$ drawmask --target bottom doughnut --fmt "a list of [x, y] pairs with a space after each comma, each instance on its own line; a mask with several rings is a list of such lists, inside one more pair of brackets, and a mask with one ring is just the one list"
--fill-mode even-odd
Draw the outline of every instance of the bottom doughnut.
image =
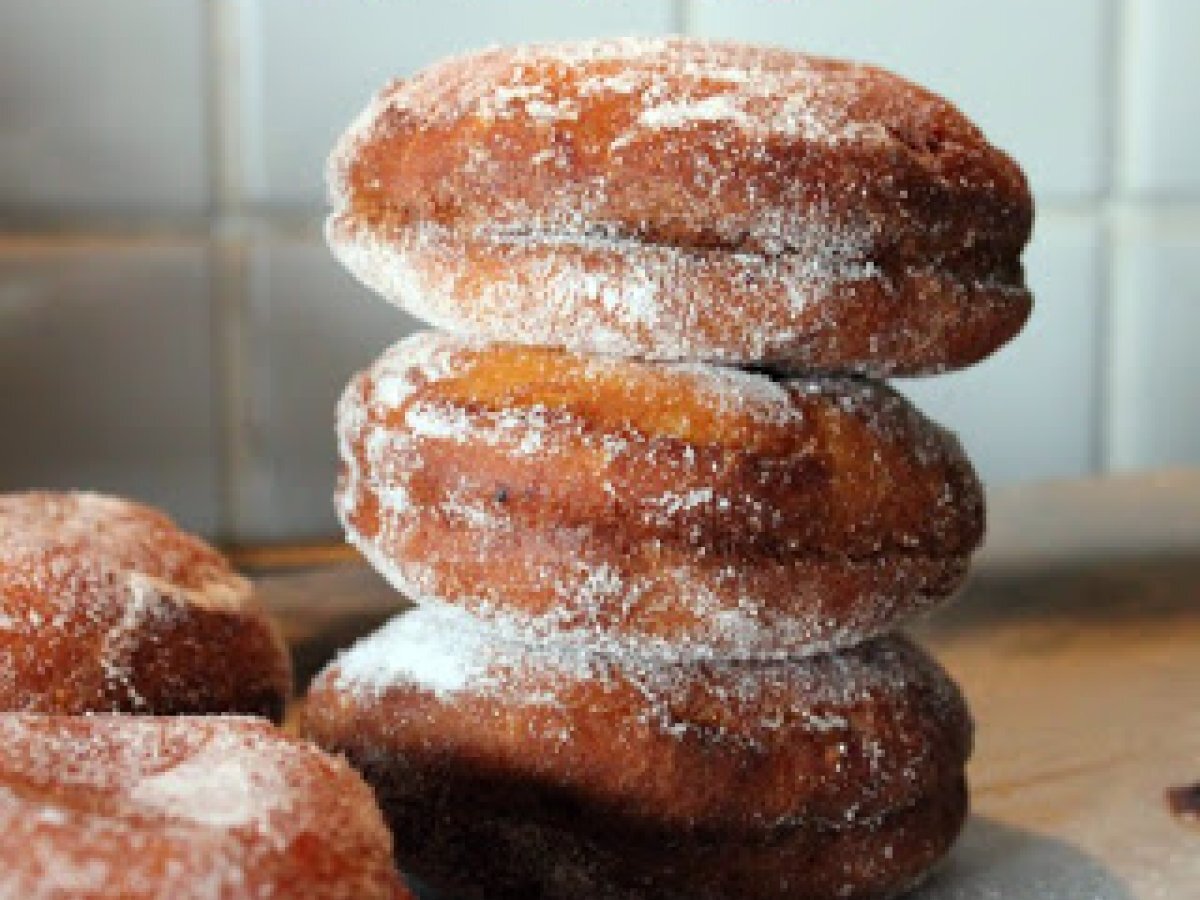
[[689, 661], [596, 653], [566, 642], [528, 641], [455, 608], [427, 605], [401, 616], [339, 657], [314, 683], [304, 708], [304, 730], [324, 748], [345, 755], [373, 786], [396, 837], [400, 866], [451, 897], [614, 900], [788, 900], [889, 897], [909, 887], [945, 853], [960, 829], [967, 804], [962, 772], [971, 747], [971, 719], [958, 689], [934, 660], [905, 638], [886, 637], [838, 652], [795, 660]]

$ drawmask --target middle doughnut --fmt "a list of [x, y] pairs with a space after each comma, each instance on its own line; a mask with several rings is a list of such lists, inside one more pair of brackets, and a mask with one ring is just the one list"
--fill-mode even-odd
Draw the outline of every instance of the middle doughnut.
[[541, 634], [578, 631], [594, 643], [642, 644], [671, 655], [783, 656], [854, 644], [935, 603], [956, 589], [983, 531], [983, 496], [977, 478], [953, 436], [926, 419], [898, 394], [878, 382], [841, 377], [774, 378], [699, 364], [657, 364], [580, 355], [561, 350], [482, 343], [443, 334], [423, 332], [400, 341], [350, 384], [339, 405], [338, 428], [342, 467], [337, 506], [349, 538], [396, 587], [414, 599], [452, 602], [490, 619], [518, 618]]

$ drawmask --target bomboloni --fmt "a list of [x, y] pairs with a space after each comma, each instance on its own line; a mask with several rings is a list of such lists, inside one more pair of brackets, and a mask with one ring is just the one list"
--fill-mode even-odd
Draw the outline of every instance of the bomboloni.
[[949, 102], [883, 69], [783, 50], [680, 38], [617, 40], [493, 49], [444, 61], [383, 89], [345, 134], [330, 159], [328, 240], [334, 253], [364, 284], [436, 327], [486, 338], [661, 360], [689, 360], [891, 375], [928, 373], [967, 366], [989, 355], [1020, 331], [1032, 307], [1019, 258], [1031, 232], [1032, 202], [1023, 172]]

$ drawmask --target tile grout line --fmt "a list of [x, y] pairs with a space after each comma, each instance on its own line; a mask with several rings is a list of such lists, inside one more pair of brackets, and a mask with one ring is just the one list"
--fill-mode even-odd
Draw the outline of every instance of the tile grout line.
[[[64, 243], [89, 241], [110, 242], [202, 241], [217, 233], [260, 228], [276, 235], [298, 237], [318, 237], [325, 210], [320, 206], [270, 209], [257, 209], [251, 204], [236, 202], [222, 211], [214, 202], [207, 211], [198, 214], [178, 213], [159, 215], [153, 213], [111, 216], [66, 211], [49, 215], [40, 213], [22, 221], [0, 222], [0, 241], [60, 241]], [[1200, 220], [1200, 203], [1195, 212]]]
[[1121, 71], [1127, 52], [1123, 30], [1124, 0], [1110, 0], [1105, 5], [1105, 31], [1103, 45], [1106, 62], [1102, 70], [1107, 112], [1104, 137], [1106, 145], [1106, 187], [1096, 218], [1099, 258], [1092, 262], [1099, 292], [1091, 364], [1091, 376], [1094, 387], [1092, 431], [1089, 444], [1092, 467], [1099, 475], [1111, 470], [1111, 427], [1113, 396], [1111, 377], [1113, 352], [1111, 347], [1114, 289], [1112, 257], [1115, 246], [1113, 224], [1117, 211], [1123, 164], [1123, 118], [1122, 102], [1117, 92], [1124, 79]]
[[210, 250], [211, 298], [214, 334], [212, 385], [216, 396], [218, 445], [217, 449], [219, 490], [219, 537], [226, 540], [237, 533], [241, 520], [241, 492], [247, 453], [242, 436], [246, 402], [243, 367], [245, 332], [245, 306], [246, 260], [237, 240], [243, 229], [237, 224], [240, 187], [239, 145], [240, 127], [237, 94], [240, 82], [240, 61], [237, 50], [237, 8], [224, 0], [205, 0], [208, 126], [211, 205], [206, 231]]
[[1159, 210], [1158, 204], [1137, 201], [1128, 191], [1129, 128], [1133, 69], [1136, 64], [1136, 13], [1130, 0], [1111, 0], [1108, 17], [1110, 61], [1107, 86], [1110, 99], [1109, 148], [1109, 190], [1101, 211], [1103, 266], [1101, 274], [1102, 293], [1093, 373], [1096, 386], [1098, 427], [1095, 439], [1095, 451], [1101, 474], [1113, 472], [1117, 467], [1118, 423], [1117, 404], [1121, 394], [1119, 382], [1123, 355], [1119, 343], [1122, 298], [1120, 256], [1127, 233], [1124, 227], [1127, 219], [1143, 207], [1152, 214]]
[[691, 0], [673, 0], [672, 17], [674, 31], [682, 35], [692, 35], [694, 23], [691, 5]]
[[[1138, 61], [1134, 50], [1140, 45], [1136, 39], [1137, 19], [1132, 0], [1111, 0], [1109, 12], [1109, 36], [1108, 45], [1111, 59], [1106, 86], [1112, 109], [1112, 115], [1108, 134], [1110, 161], [1110, 182], [1109, 199], [1125, 205], [1138, 202], [1136, 194], [1129, 189], [1129, 133], [1133, 73]], [[1154, 205], [1152, 200], [1145, 205]]]
[[[215, 233], [262, 229], [269, 234], [302, 238], [320, 238], [320, 223], [326, 211], [321, 204], [266, 207], [239, 199], [235, 193], [233, 199], [214, 203], [207, 214], [145, 213], [114, 215], [79, 214], [68, 210], [57, 213], [38, 213], [21, 222], [20, 217], [0, 223], [0, 240], [127, 241], [164, 239], [201, 240]], [[1120, 197], [1107, 193], [1097, 198], [1039, 200], [1037, 207], [1037, 219], [1062, 220], [1151, 217], [1168, 227], [1200, 231], [1200, 199], [1165, 200], [1156, 198]]]
[[1100, 258], [1093, 263], [1099, 289], [1095, 342], [1091, 361], [1092, 377], [1095, 388], [1094, 408], [1095, 424], [1091, 442], [1091, 452], [1094, 472], [1102, 475], [1113, 471], [1113, 435], [1115, 388], [1114, 348], [1116, 283], [1116, 246], [1115, 215], [1107, 212], [1098, 217]]

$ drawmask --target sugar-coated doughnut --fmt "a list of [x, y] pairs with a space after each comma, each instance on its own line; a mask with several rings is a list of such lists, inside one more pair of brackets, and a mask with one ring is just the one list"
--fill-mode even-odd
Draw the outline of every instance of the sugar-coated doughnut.
[[411, 900], [393, 866], [391, 839], [369, 789], [349, 766], [307, 743], [286, 736], [261, 720], [217, 716], [160, 718], [100, 714], [84, 717], [0, 712], [0, 896], [37, 900], [76, 898], [259, 900]]
[[334, 254], [365, 284], [437, 327], [494, 339], [656, 359], [775, 365], [876, 374], [913, 374], [966, 366], [986, 356], [1019, 332], [1032, 306], [1019, 257], [1032, 229], [1032, 203], [1024, 174], [949, 102], [881, 69], [776, 49], [676, 38], [615, 40], [493, 49], [441, 62], [381, 90], [338, 143], [328, 166], [332, 212], [326, 230]]
[[291, 688], [290, 658], [278, 632], [254, 600], [251, 583], [234, 572], [223, 557], [199, 539], [181, 532], [163, 513], [129, 501], [94, 494], [32, 492], [0, 496], [0, 710], [70, 714], [99, 711], [165, 714], [239, 712], [281, 719]]
[[983, 500], [980, 486], [954, 438], [923, 417], [900, 396], [879, 383], [836, 377], [783, 379], [702, 365], [647, 363], [511, 345], [482, 344], [436, 332], [405, 338], [350, 384], [340, 404], [338, 425], [343, 471], [337, 504], [349, 538], [394, 585], [417, 601], [446, 600], [493, 618], [522, 617], [544, 633], [576, 632], [593, 641], [654, 644], [657, 652], [746, 656], [784, 655], [855, 643], [942, 599], [958, 585], [982, 532]]
[[[595, 653], [569, 642], [527, 643], [454, 607], [426, 606], [404, 614], [342, 655], [316, 680], [305, 705], [304, 728], [322, 747], [346, 755], [375, 788], [398, 841], [401, 867], [424, 879], [445, 879], [444, 852], [459, 845], [486, 859], [458, 875], [472, 884], [465, 896], [503, 896], [506, 885], [538, 883], [527, 897], [573, 896], [547, 880], [560, 861], [552, 851], [535, 872], [514, 870], [485, 883], [479, 872], [532, 863], [528, 846], [508, 862], [491, 858], [524, 833], [542, 838], [561, 830], [565, 847], [630, 840], [658, 887], [645, 896], [686, 896], [697, 882], [669, 874], [684, 869], [671, 854], [651, 865], [661, 839], [689, 860], [718, 850], [728, 871], [716, 882], [727, 886], [765, 877], [750, 897], [807, 897], [803, 885], [882, 864], [889, 844], [918, 837], [941, 855], [957, 831], [962, 815], [961, 779], [971, 743], [970, 717], [955, 685], [933, 660], [904, 638], [888, 637], [832, 654], [798, 660], [685, 662]], [[916, 853], [882, 868], [893, 891], [931, 863], [930, 853]], [[789, 868], [845, 844], [857, 848], [845, 859], [826, 860], [817, 869]], [[492, 829], [503, 838], [486, 847], [469, 837]], [[692, 896], [735, 897], [741, 893], [701, 892]], [[845, 896], [876, 896], [878, 885]], [[587, 851], [568, 865], [588, 868]], [[923, 826], [931, 817], [939, 824], [928, 833]], [[574, 896], [610, 896], [582, 890]], [[596, 865], [613, 851], [601, 849]]]

